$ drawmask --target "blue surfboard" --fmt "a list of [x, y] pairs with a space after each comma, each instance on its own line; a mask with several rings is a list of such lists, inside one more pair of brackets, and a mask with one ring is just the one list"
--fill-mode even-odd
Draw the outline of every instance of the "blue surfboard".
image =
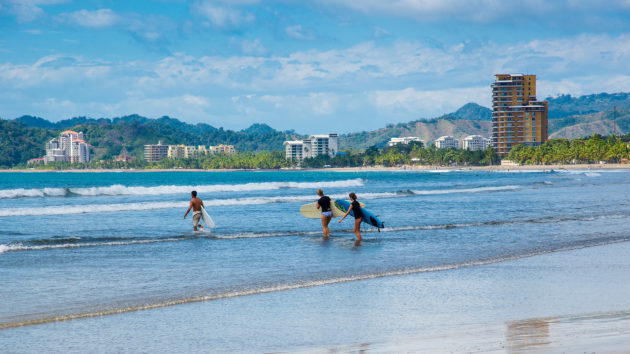
[[[379, 228], [384, 228], [383, 222], [376, 216], [366, 208], [361, 208], [363, 215], [363, 222], [375, 227]], [[350, 207], [350, 202], [340, 199], [335, 199], [335, 206], [343, 212], [346, 213]], [[350, 211], [350, 215], [354, 217], [354, 211]]]

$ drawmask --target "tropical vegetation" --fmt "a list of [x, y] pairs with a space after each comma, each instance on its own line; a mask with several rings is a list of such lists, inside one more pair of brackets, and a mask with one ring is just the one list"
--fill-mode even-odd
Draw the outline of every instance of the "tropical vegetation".
[[590, 138], [569, 140], [565, 139], [553, 139], [548, 141], [537, 147], [521, 145], [515, 146], [508, 155], [509, 160], [522, 164], [549, 164], [598, 163], [602, 162], [617, 163], [630, 160], [630, 147], [627, 145], [630, 140], [630, 134], [623, 136], [613, 136], [603, 137], [597, 134], [593, 134]]

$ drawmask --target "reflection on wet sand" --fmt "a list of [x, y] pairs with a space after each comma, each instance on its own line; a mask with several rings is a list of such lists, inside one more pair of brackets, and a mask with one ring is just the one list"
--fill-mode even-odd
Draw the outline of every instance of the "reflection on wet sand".
[[550, 344], [551, 344], [550, 332], [549, 327], [550, 325], [548, 321], [539, 319], [529, 319], [518, 321], [507, 323], [506, 342], [506, 348], [509, 353], [520, 352], [524, 350], [533, 349]]

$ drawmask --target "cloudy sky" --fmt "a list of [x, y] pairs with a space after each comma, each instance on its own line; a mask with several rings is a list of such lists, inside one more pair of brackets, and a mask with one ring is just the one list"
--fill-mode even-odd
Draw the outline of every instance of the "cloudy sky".
[[496, 73], [526, 73], [538, 75], [538, 98], [564, 93], [576, 95], [604, 92], [630, 92], [630, 0], [589, 1], [585, 0], [282, 0], [274, 1], [252, 0], [142, 0], [124, 1], [102, 0], [0, 0], [0, 118], [11, 119], [28, 113], [55, 121], [75, 116], [112, 117], [136, 113], [150, 117], [169, 115], [191, 123], [202, 122], [239, 130], [259, 121], [278, 129], [294, 129], [303, 133], [347, 132], [380, 128], [387, 124], [434, 117], [453, 111], [469, 101], [490, 107], [490, 85]]

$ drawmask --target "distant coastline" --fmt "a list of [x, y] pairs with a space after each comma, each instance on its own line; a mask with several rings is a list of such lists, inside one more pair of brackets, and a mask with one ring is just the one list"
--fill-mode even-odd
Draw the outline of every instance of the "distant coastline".
[[599, 170], [630, 169], [630, 164], [557, 164], [553, 165], [529, 165], [507, 166], [496, 165], [486, 166], [437, 166], [422, 165], [420, 166], [408, 165], [388, 167], [384, 166], [352, 167], [318, 168], [293, 168], [271, 169], [184, 169], [180, 168], [168, 169], [73, 169], [55, 170], [33, 169], [0, 169], [0, 173], [11, 173], [9, 172], [28, 173], [57, 172], [62, 173], [95, 173], [118, 172], [127, 172], [131, 173], [138, 172], [219, 172], [276, 171], [300, 171], [304, 172], [311, 171], [319, 172], [332, 171], [336, 172], [391, 171], [498, 171], [521, 170], [539, 170], [543, 171], [554, 170]]

